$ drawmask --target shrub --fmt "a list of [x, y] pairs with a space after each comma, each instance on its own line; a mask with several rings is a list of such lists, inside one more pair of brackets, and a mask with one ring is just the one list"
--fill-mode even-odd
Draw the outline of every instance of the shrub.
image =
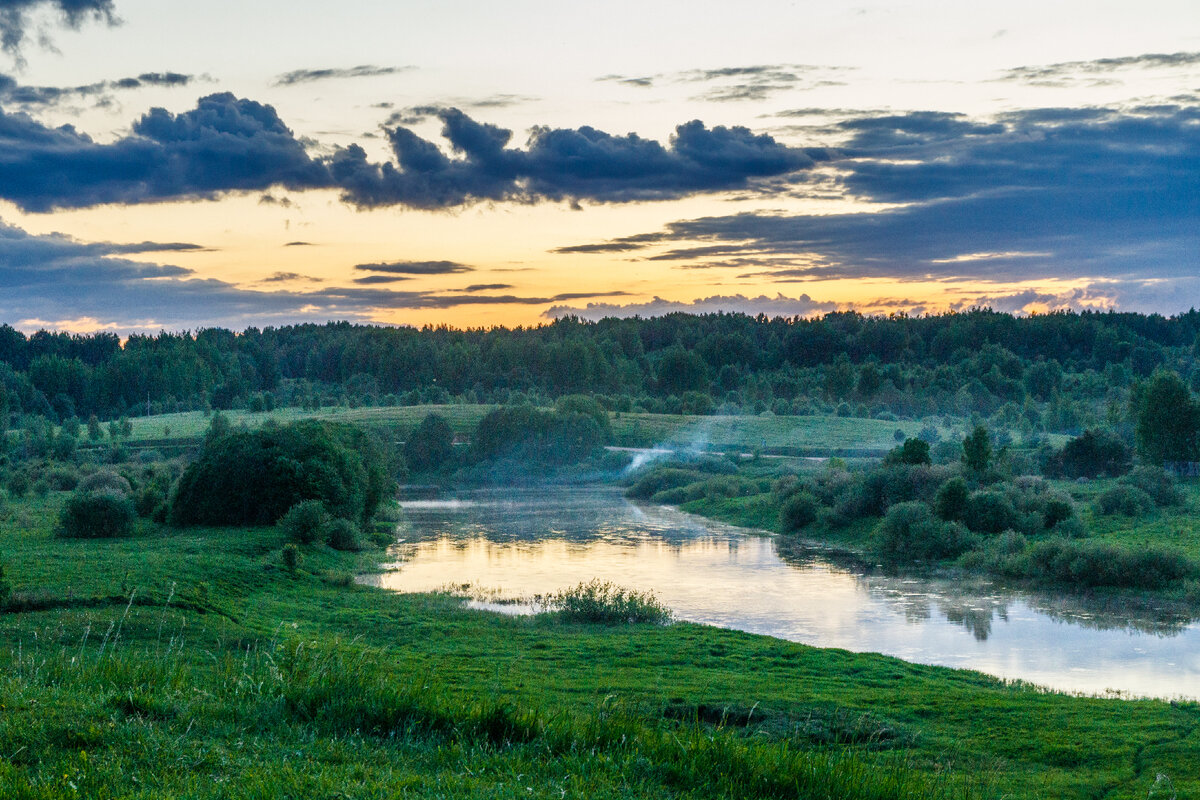
[[429, 414], [423, 420], [409, 435], [404, 445], [404, 456], [409, 469], [420, 472], [440, 469], [451, 462], [453, 455], [453, 432], [448, 422], [439, 414]]
[[1140, 466], [1121, 479], [1121, 483], [1136, 487], [1150, 496], [1156, 505], [1164, 507], [1182, 505], [1184, 497], [1172, 475], [1162, 468], [1150, 466]]
[[1097, 499], [1096, 503], [1098, 511], [1105, 515], [1121, 514], [1127, 516], [1138, 516], [1150, 513], [1154, 510], [1155, 506], [1153, 498], [1140, 488], [1126, 484], [1120, 484], [1110, 488], [1102, 493]]
[[302, 561], [302, 555], [298, 547], [295, 544], [289, 543], [284, 545], [281, 552], [281, 561], [285, 569], [290, 573], [295, 574], [297, 571]]
[[604, 431], [594, 417], [574, 411], [564, 414], [551, 413], [526, 405], [498, 409], [487, 414], [478, 424], [472, 446], [472, 454], [476, 460], [491, 460], [506, 458], [543, 464], [564, 464], [581, 460], [593, 454], [606, 440]]
[[322, 540], [326, 526], [330, 524], [331, 518], [323, 502], [316, 500], [309, 500], [293, 505], [278, 522], [279, 529], [290, 541], [300, 544], [312, 544]]
[[24, 471], [19, 470], [12, 473], [9, 477], [7, 485], [8, 491], [11, 496], [17, 498], [24, 497], [29, 491], [31, 487], [31, 481]]
[[293, 506], [305, 500], [321, 500], [332, 515], [366, 524], [392, 485], [383, 450], [361, 430], [348, 424], [310, 420], [270, 429], [239, 432], [207, 438], [199, 458], [186, 468], [176, 485], [171, 500], [170, 520], [175, 525], [272, 525]]
[[932, 463], [929, 443], [919, 438], [908, 438], [899, 446], [891, 450], [884, 461], [888, 463], [896, 463], [912, 465], [927, 465]]
[[116, 494], [128, 495], [132, 493], [132, 487], [129, 480], [117, 473], [110, 470], [101, 470], [84, 477], [78, 484], [78, 490], [83, 493], [94, 492], [104, 492]]
[[1154, 548], [1131, 550], [1106, 543], [1091, 543], [1055, 538], [1036, 543], [1029, 548], [1029, 569], [1031, 576], [1045, 580], [1088, 586], [1106, 586], [1132, 588], [1155, 589], [1180, 579], [1193, 576], [1198, 572], [1196, 565], [1179, 552]]
[[697, 471], [672, 468], [657, 468], [643, 476], [626, 491], [626, 496], [635, 499], [648, 499], [662, 491], [684, 486], [704, 480], [707, 476]]
[[963, 521], [971, 531], [986, 533], [999, 533], [1017, 525], [1018, 519], [1016, 511], [1012, 503], [1005, 494], [995, 491], [980, 491], [972, 494], [969, 498], [963, 516]]
[[358, 528], [348, 520], [338, 518], [333, 520], [326, 525], [324, 531], [326, 542], [331, 548], [341, 551], [357, 551], [361, 549]]
[[891, 507], [875, 531], [880, 551], [888, 559], [899, 562], [953, 558], [972, 548], [976, 541], [960, 523], [943, 521], [935, 517], [928, 505], [921, 502], [904, 502]]
[[970, 495], [969, 489], [965, 480], [959, 476], [955, 476], [941, 485], [936, 493], [935, 506], [937, 515], [942, 519], [948, 521], [961, 521], [966, 513]]
[[819, 510], [819, 504], [816, 498], [806, 491], [800, 491], [790, 496], [783, 504], [780, 511], [780, 526], [783, 532], [787, 533], [801, 530], [815, 521]]
[[49, 470], [45, 473], [45, 480], [51, 488], [57, 491], [69, 491], [75, 489], [78, 485], [79, 479], [78, 472], [72, 467], [56, 467]]
[[1111, 432], [1100, 430], [1087, 430], [1082, 435], [1071, 440], [1063, 448], [1048, 459], [1046, 466], [1046, 474], [1074, 478], [1085, 477], [1116, 476], [1125, 474], [1131, 468], [1131, 451], [1120, 438]]
[[134, 504], [128, 495], [109, 491], [84, 492], [76, 490], [67, 501], [59, 516], [59, 535], [71, 538], [111, 538], [129, 535], [132, 531], [135, 514]]
[[1067, 498], [1060, 496], [1054, 496], [1046, 500], [1043, 515], [1045, 529], [1053, 528], [1074, 517], [1075, 511], [1073, 503]]
[[564, 621], [609, 624], [621, 624], [640, 623], [665, 624], [671, 621], [671, 612], [651, 593], [625, 589], [610, 582], [595, 579], [547, 596], [544, 601], [545, 609], [558, 613]]

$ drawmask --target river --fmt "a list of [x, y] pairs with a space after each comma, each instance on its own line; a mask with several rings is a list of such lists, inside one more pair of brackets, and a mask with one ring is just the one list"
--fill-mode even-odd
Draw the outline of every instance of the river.
[[887, 654], [913, 662], [971, 669], [1060, 690], [1140, 696], [1200, 698], [1200, 624], [1149, 612], [1137, 613], [1091, 608], [1070, 597], [1011, 590], [985, 580], [958, 580], [895, 576], [851, 564], [816, 546], [785, 562], [776, 552], [774, 538], [689, 515], [672, 508], [630, 504], [614, 487], [567, 487], [559, 488], [477, 490], [403, 504], [406, 520], [399, 530], [390, 571], [361, 577], [362, 582], [406, 593], [468, 587], [477, 607], [512, 613], [531, 613], [530, 598], [596, 578], [640, 590], [652, 590], [680, 619], [773, 636], [817, 646]]

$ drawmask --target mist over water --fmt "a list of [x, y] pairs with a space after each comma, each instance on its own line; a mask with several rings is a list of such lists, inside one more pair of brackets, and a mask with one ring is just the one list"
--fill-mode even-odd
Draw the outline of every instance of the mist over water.
[[915, 662], [972, 669], [1064, 690], [1099, 693], [1111, 690], [1158, 697], [1200, 697], [1200, 625], [1162, 615], [1087, 608], [1074, 598], [1013, 591], [986, 581], [956, 581], [882, 575], [850, 565], [817, 548], [786, 562], [776, 553], [775, 540], [664, 507], [633, 505], [612, 487], [473, 490], [444, 498], [404, 503], [407, 520], [393, 549], [396, 571], [362, 577], [361, 581], [406, 593], [469, 586], [488, 608], [516, 613], [531, 612], [530, 598], [596, 578], [656, 593], [681, 619], [764, 634], [817, 646], [883, 653]]

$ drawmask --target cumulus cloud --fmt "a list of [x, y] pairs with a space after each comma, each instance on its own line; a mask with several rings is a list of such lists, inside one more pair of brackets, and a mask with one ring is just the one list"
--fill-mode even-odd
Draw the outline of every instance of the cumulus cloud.
[[456, 158], [402, 126], [387, 131], [396, 163], [370, 164], [364, 151], [356, 145], [339, 151], [329, 163], [335, 182], [345, 189], [344, 200], [361, 208], [395, 205], [429, 209], [452, 207], [482, 201], [586, 200], [596, 202], [625, 202], [671, 199], [699, 193], [746, 188], [754, 179], [783, 175], [813, 166], [817, 154], [786, 146], [767, 135], [755, 134], [743, 127], [707, 127], [698, 120], [678, 126], [668, 146], [631, 134], [617, 136], [589, 127], [574, 129], [534, 128], [525, 149], [509, 148], [512, 131], [474, 120], [457, 109], [435, 109], [443, 125], [442, 132]]
[[0, 112], [0, 195], [27, 211], [44, 212], [57, 208], [84, 207], [108, 203], [137, 203], [171, 199], [213, 197], [225, 192], [262, 190], [277, 185], [292, 189], [318, 188], [330, 184], [326, 166], [312, 159], [271, 107], [225, 93], [202, 97], [195, 109], [177, 115], [156, 107], [134, 123], [132, 135], [109, 144], [99, 144], [69, 125], [51, 129], [23, 114]]
[[392, 66], [360, 65], [354, 67], [342, 68], [300, 69], [284, 73], [276, 77], [273, 85], [280, 86], [288, 86], [332, 79], [341, 79], [386, 76], [413, 70], [412, 66]]
[[0, 0], [0, 48], [19, 59], [20, 49], [26, 38], [32, 14], [39, 10], [50, 10], [62, 24], [72, 28], [77, 28], [88, 19], [106, 22], [111, 25], [117, 23], [113, 0]]

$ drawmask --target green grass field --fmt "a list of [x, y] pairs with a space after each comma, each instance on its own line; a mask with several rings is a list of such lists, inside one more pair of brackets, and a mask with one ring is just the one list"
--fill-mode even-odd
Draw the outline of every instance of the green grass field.
[[[915, 436], [927, 421], [893, 421], [830, 416], [707, 416], [625, 413], [611, 415], [615, 444], [634, 447], [670, 446], [711, 448], [716, 450], [777, 451], [797, 455], [830, 455], [840, 453], [878, 455], [896, 446], [895, 431], [900, 430], [907, 436]], [[451, 404], [443, 405], [347, 408], [329, 407], [314, 411], [290, 408], [258, 413], [237, 410], [223, 412], [233, 426], [244, 424], [254, 429], [270, 419], [282, 423], [311, 418], [340, 420], [368, 426], [395, 428], [403, 432], [419, 424], [425, 416], [433, 412], [444, 416], [457, 434], [470, 435], [482, 417], [495, 406]], [[134, 445], [172, 440], [194, 440], [203, 436], [211, 419], [201, 411], [131, 418], [133, 432], [127, 443]], [[950, 435], [944, 427], [940, 433]]]
[[350, 574], [370, 567], [382, 553], [347, 554], [312, 545], [295, 576], [281, 567], [279, 534], [272, 529], [201, 529], [177, 531], [142, 522], [138, 537], [112, 541], [62, 540], [52, 535], [56, 513], [66, 494], [9, 501], [1, 513], [0, 550], [14, 594], [0, 622], [0, 795], [17, 798], [550, 797], [944, 797], [1145, 798], [1170, 785], [1180, 798], [1200, 794], [1200, 707], [1193, 703], [1077, 698], [1004, 683], [976, 673], [913, 665], [886, 657], [812, 648], [759, 636], [692, 625], [609, 627], [566, 624], [547, 617], [515, 618], [463, 610], [450, 597], [394, 595], [350, 583]]

